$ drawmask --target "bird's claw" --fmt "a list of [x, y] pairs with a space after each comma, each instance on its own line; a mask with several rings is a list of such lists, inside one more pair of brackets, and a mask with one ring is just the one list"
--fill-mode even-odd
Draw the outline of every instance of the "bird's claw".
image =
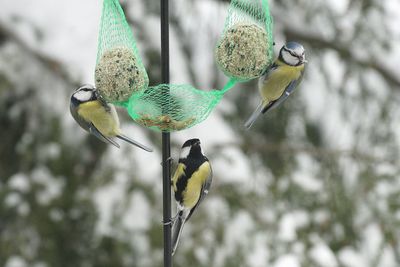
[[171, 219], [167, 221], [165, 222], [166, 221], [162, 221], [162, 223], [164, 226], [171, 225], [172, 228], [173, 221]]
[[169, 164], [167, 163], [171, 164], [174, 160], [171, 156], [169, 157], [165, 160], [165, 161], [160, 163], [161, 166], [164, 166], [165, 163]]
[[177, 214], [168, 220], [166, 221], [162, 221], [162, 222], [164, 226], [169, 225], [171, 225], [171, 227], [173, 226], [176, 221], [176, 220], [178, 216], [178, 212]]

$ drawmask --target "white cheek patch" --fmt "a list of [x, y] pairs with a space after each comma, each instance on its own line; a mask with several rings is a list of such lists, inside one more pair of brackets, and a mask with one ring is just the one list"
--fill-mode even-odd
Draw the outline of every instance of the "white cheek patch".
[[74, 97], [78, 100], [82, 102], [89, 101], [92, 97], [93, 92], [89, 91], [85, 91], [81, 90], [82, 91], [79, 91], [75, 93], [74, 92]]
[[282, 57], [285, 63], [286, 63], [293, 66], [297, 65], [300, 62], [298, 58], [293, 56], [288, 52], [284, 50], [282, 52]]
[[299, 47], [295, 49], [295, 54], [299, 55], [303, 54], [304, 50], [303, 48]]
[[180, 155], [180, 159], [184, 159], [187, 158], [190, 153], [190, 151], [191, 147], [189, 146], [187, 147], [182, 148]]

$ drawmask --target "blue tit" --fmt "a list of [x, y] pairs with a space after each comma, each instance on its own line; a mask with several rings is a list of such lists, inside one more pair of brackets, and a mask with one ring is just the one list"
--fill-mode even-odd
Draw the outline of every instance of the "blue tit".
[[72, 94], [70, 101], [70, 112], [77, 123], [84, 129], [106, 143], [109, 143], [119, 148], [119, 144], [111, 138], [116, 137], [149, 152], [153, 151], [152, 149], [135, 141], [121, 133], [119, 119], [115, 107], [111, 104], [106, 102], [99, 94], [96, 88], [91, 85], [83, 85]]
[[208, 193], [212, 182], [212, 170], [208, 159], [203, 153], [199, 139], [189, 139], [183, 145], [181, 151], [178, 165], [172, 179], [172, 185], [177, 205], [177, 215], [173, 218], [172, 241], [172, 255], [175, 253], [184, 224], [189, 220], [193, 213]]
[[279, 56], [272, 65], [268, 68], [263, 76], [259, 78], [258, 86], [262, 101], [246, 122], [244, 126], [249, 129], [261, 114], [263, 114], [274, 108], [278, 107], [281, 103], [285, 101], [302, 80], [306, 62], [305, 57], [305, 50], [303, 46], [296, 42], [288, 42], [280, 49]]

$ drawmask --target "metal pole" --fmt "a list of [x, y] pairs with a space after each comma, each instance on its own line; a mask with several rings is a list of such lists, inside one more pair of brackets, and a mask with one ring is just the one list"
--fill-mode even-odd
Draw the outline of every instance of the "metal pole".
[[[171, 175], [170, 152], [170, 134], [167, 132], [162, 132], [162, 145], [163, 191], [163, 218], [164, 224], [163, 228], [164, 238], [164, 267], [172, 267], [172, 251], [171, 228], [171, 224], [166, 223], [171, 220]], [[170, 77], [169, 76], [169, 0], [160, 0], [161, 8], [161, 60], [162, 84], [169, 84]], [[169, 94], [169, 90], [163, 90], [163, 93]]]

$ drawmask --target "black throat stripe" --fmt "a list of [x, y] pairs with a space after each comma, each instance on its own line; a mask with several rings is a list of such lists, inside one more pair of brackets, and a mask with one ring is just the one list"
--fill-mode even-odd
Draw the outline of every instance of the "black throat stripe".
[[177, 191], [175, 193], [175, 200], [180, 203], [182, 204], [183, 198], [183, 191], [186, 189], [188, 181], [192, 176], [194, 172], [196, 172], [202, 164], [208, 160], [207, 158], [203, 156], [202, 158], [194, 158], [190, 157], [185, 159], [180, 159], [179, 162], [180, 163], [184, 164], [186, 166], [185, 173], [179, 177], [178, 178], [176, 184]]

